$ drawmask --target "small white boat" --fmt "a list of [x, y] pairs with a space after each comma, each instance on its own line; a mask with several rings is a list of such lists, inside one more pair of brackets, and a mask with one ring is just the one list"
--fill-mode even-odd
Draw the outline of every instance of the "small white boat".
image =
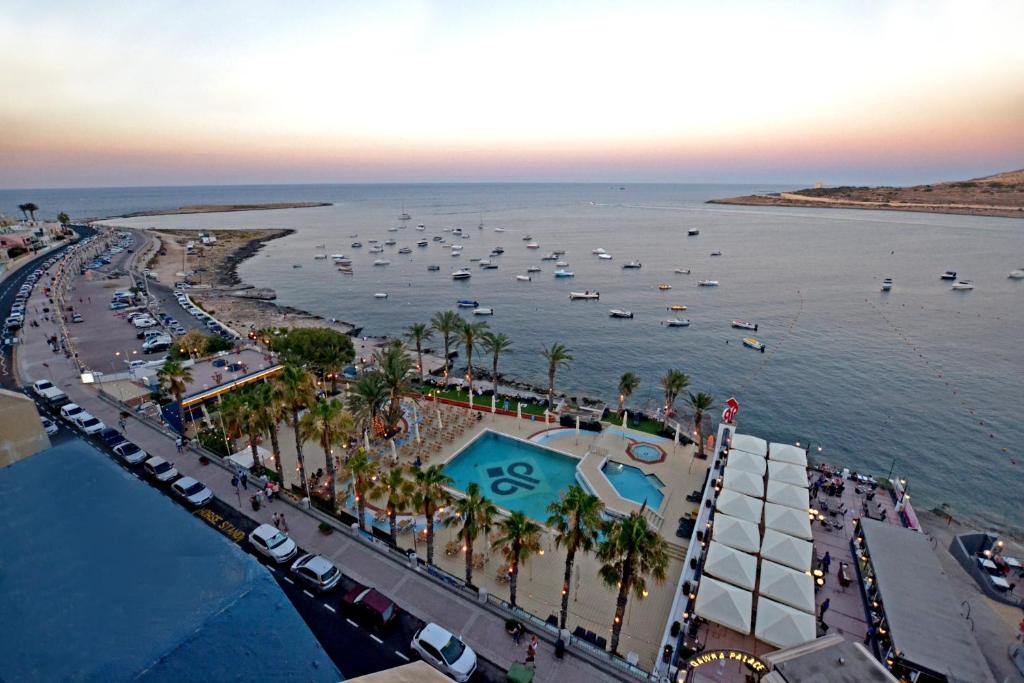
[[492, 248], [492, 253], [496, 254], [500, 254], [499, 255], [504, 253], [504, 251], [503, 247], [499, 246]]
[[566, 250], [562, 249], [556, 249], [558, 250], [553, 250], [551, 253], [557, 256], [561, 256], [566, 254]]
[[421, 231], [425, 230], [425, 225], [421, 223], [420, 225], [419, 223], [416, 227], [417, 230]]
[[710, 253], [712, 254], [709, 254], [713, 257], [721, 256], [722, 254], [722, 252], [717, 250]]
[[543, 261], [557, 261], [559, 257], [558, 256], [558, 255], [552, 253], [544, 256], [540, 259]]
[[397, 244], [397, 241], [394, 239], [389, 239], [385, 240], [384, 244], [388, 246], [393, 246]]
[[531, 242], [526, 245], [527, 250], [528, 249], [538, 249], [540, 245], [536, 242]]
[[416, 243], [418, 247], [427, 247], [429, 244], [428, 240], [424, 239], [421, 239]]
[[494, 314], [493, 308], [485, 307], [481, 307], [473, 309], [473, 315], [480, 316], [490, 316]]
[[696, 236], [700, 234], [700, 230], [695, 228], [689, 228], [687, 232], [688, 236]]
[[527, 275], [517, 275], [516, 278], [517, 281], [532, 281], [531, 277]]
[[690, 323], [689, 319], [684, 319], [672, 318], [664, 321], [663, 324], [669, 327], [688, 327]]
[[344, 258], [334, 259], [334, 263], [339, 266], [351, 266], [352, 264], [351, 259], [342, 257]]
[[569, 266], [568, 262], [567, 262], [563, 260], [560, 260], [555, 263], [555, 267], [559, 267], [563, 268]]
[[755, 338], [751, 337], [747, 337], [743, 339], [743, 344], [748, 347], [761, 352], [764, 353], [767, 346]]
[[405, 221], [411, 219], [411, 217], [407, 212], [403, 211], [399, 216], [399, 220]]
[[626, 263], [621, 267], [624, 269], [639, 269], [643, 267], [640, 261], [633, 260]]
[[671, 285], [667, 283], [662, 283], [658, 285], [658, 289], [662, 291], [667, 291], [673, 289]]
[[327, 255], [325, 254], [316, 254], [314, 257], [315, 260], [323, 260], [327, 259]]
[[613, 256], [607, 253], [603, 253], [598, 255], [598, 258], [602, 260], [612, 260]]
[[379, 245], [376, 245], [370, 249], [368, 253], [381, 253], [384, 251], [383, 246]]
[[460, 257], [462, 253], [460, 250], [452, 250], [450, 254], [451, 257], [456, 258]]
[[481, 266], [491, 265], [491, 261], [487, 259], [478, 259], [480, 267]]
[[388, 228], [388, 232], [398, 232], [399, 228], [395, 227], [396, 228]]
[[353, 242], [351, 245], [352, 248], [360, 248], [363, 246], [361, 242]]
[[489, 270], [494, 269], [498, 269], [498, 264], [490, 263], [485, 265], [481, 265], [481, 269]]
[[338, 272], [345, 274], [350, 275], [354, 274], [352, 268], [343, 266], [338, 268]]
[[494, 229], [495, 232], [501, 233], [505, 232], [505, 229], [499, 227]]
[[574, 277], [574, 272], [562, 269], [561, 269], [554, 272], [554, 277], [559, 278], [569, 278]]
[[607, 253], [605, 249], [601, 248], [597, 248], [592, 250], [592, 254], [597, 255], [603, 254]]
[[399, 255], [400, 254], [408, 254], [412, 252], [412, 249], [408, 247], [403, 247], [398, 250]]
[[376, 259], [373, 263], [374, 266], [385, 266], [390, 265], [390, 261], [386, 259]]
[[952, 290], [962, 291], [973, 290], [974, 288], [972, 281], [968, 280], [959, 280], [951, 286]]
[[633, 312], [619, 309], [610, 309], [610, 317], [615, 318], [627, 319], [631, 319], [634, 317]]
[[469, 279], [472, 274], [468, 269], [459, 269], [451, 273], [451, 277], [456, 280]]
[[523, 241], [527, 241], [528, 242], [532, 240], [533, 239], [531, 235], [525, 235], [522, 239]]
[[733, 320], [731, 324], [732, 328], [744, 329], [754, 331], [758, 331], [758, 325], [752, 322], [739, 320]]
[[688, 275], [692, 273], [690, 269], [684, 269], [676, 268], [678, 269], [674, 269], [674, 273], [677, 274], [684, 274]]
[[940, 275], [940, 280], [956, 280], [958, 275], [956, 271], [948, 270]]
[[532, 266], [527, 268], [527, 273], [534, 273], [541, 272], [541, 268], [536, 266]]
[[719, 281], [715, 280], [701, 280], [698, 282], [698, 286], [703, 287], [715, 287], [719, 286]]
[[373, 296], [378, 299], [384, 299], [388, 298], [388, 293], [381, 292], [373, 294], [375, 295]]
[[1024, 269], [1015, 269], [1009, 273], [1008, 278], [1011, 279], [1024, 279]]
[[891, 291], [893, 286], [893, 282], [892, 278], [884, 278], [881, 288], [881, 291], [886, 292]]
[[479, 308], [479, 302], [472, 300], [457, 300], [457, 307], [462, 308]]
[[598, 291], [591, 292], [588, 290], [583, 292], [570, 292], [569, 297], [570, 300], [600, 300], [600, 295]]

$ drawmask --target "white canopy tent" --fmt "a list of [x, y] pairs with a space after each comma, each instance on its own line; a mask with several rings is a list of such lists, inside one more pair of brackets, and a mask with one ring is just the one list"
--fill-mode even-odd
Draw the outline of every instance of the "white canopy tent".
[[698, 616], [746, 635], [751, 633], [752, 593], [708, 577], [703, 577], [699, 586], [694, 611]]
[[714, 540], [744, 552], [757, 553], [761, 545], [761, 541], [758, 526], [754, 523], [724, 514], [717, 514], [714, 519], [713, 526], [713, 536]]
[[806, 510], [801, 510], [769, 502], [764, 505], [764, 521], [766, 529], [772, 529], [809, 541], [813, 541], [813, 536], [809, 516]]
[[775, 443], [771, 443], [769, 449], [769, 459], [777, 461], [791, 463], [806, 468], [807, 464], [807, 455], [805, 450], [799, 447], [789, 444]]
[[814, 640], [817, 636], [815, 617], [811, 615], [763, 597], [758, 599], [757, 614], [757, 621], [755, 635], [758, 639], [780, 648], [790, 647], [800, 645]]
[[752, 591], [756, 583], [757, 571], [757, 558], [753, 555], [738, 551], [723, 544], [712, 541], [709, 546], [704, 566], [705, 573], [744, 589]]
[[813, 550], [812, 543], [772, 529], [766, 529], [761, 544], [760, 554], [762, 558], [785, 565], [802, 572], [811, 570]]
[[768, 461], [768, 479], [800, 487], [808, 488], [807, 472], [805, 468], [790, 463], [775, 461]]
[[727, 467], [723, 479], [723, 488], [731, 490], [758, 498], [763, 498], [765, 492], [763, 479], [757, 475], [749, 472], [745, 472], [741, 470], [731, 469]]
[[729, 490], [723, 490], [719, 495], [716, 501], [716, 509], [721, 513], [729, 515], [757, 524], [761, 521], [763, 506], [763, 500]]
[[730, 451], [735, 450], [742, 451], [763, 457], [766, 457], [768, 452], [768, 443], [763, 439], [749, 435], [734, 433], [731, 438], [730, 447]]
[[806, 512], [809, 506], [809, 495], [807, 489], [776, 481], [769, 480], [766, 491], [766, 500], [770, 502], [794, 508]]
[[814, 579], [808, 574], [770, 561], [762, 560], [758, 590], [758, 594], [813, 615], [815, 611], [814, 588]]
[[[245, 469], [250, 471], [254, 464], [251, 448], [247, 445], [244, 449], [240, 450], [227, 458], [227, 459]], [[262, 465], [269, 468], [274, 468], [273, 454], [265, 449], [261, 446], [257, 445], [257, 451]]]
[[762, 457], [741, 451], [733, 450], [728, 456], [726, 468], [731, 468], [752, 473], [764, 478], [767, 469], [767, 461]]

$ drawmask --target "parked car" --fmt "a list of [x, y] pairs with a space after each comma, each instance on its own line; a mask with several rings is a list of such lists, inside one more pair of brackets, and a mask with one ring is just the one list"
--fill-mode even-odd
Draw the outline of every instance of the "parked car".
[[44, 429], [47, 435], [51, 436], [55, 434], [60, 430], [57, 424], [48, 418], [42, 415], [41, 419]]
[[327, 591], [335, 587], [341, 579], [342, 574], [333, 563], [319, 555], [307, 554], [300, 558], [292, 565], [291, 570], [296, 576], [312, 587], [320, 591]]
[[108, 427], [106, 427], [98, 433], [98, 437], [106, 446], [111, 448], [125, 442], [126, 440], [120, 432], [115, 429]]
[[129, 440], [114, 447], [113, 450], [117, 455], [130, 464], [137, 464], [144, 461], [149, 457], [147, 453], [138, 446]]
[[476, 670], [477, 659], [474, 651], [445, 629], [434, 623], [429, 623], [413, 635], [410, 647], [419, 654], [423, 660], [460, 683], [468, 681]]
[[74, 420], [75, 417], [85, 412], [81, 407], [74, 403], [69, 403], [60, 408], [60, 415], [67, 420]]
[[173, 483], [171, 488], [174, 493], [185, 500], [193, 506], [200, 507], [207, 504], [214, 499], [213, 493], [204, 485], [194, 478], [186, 476], [179, 479]]
[[120, 301], [114, 301], [109, 306], [110, 310], [121, 310], [129, 308], [130, 304]]
[[86, 435], [92, 436], [97, 434], [107, 427], [101, 420], [84, 411], [73, 418], [74, 424]]
[[258, 552], [277, 563], [283, 563], [293, 558], [297, 553], [298, 548], [294, 541], [274, 526], [267, 524], [261, 524], [249, 534], [249, 541]]
[[357, 583], [352, 589], [347, 592], [342, 601], [343, 605], [351, 611], [359, 613], [374, 628], [382, 630], [388, 626], [397, 616], [398, 610], [394, 602], [375, 589]]
[[83, 322], [83, 318], [79, 313], [75, 313], [72, 315], [71, 322], [74, 323], [79, 323]]
[[145, 461], [143, 466], [146, 474], [158, 481], [165, 483], [169, 482], [177, 477], [178, 473], [173, 464], [157, 456], [154, 456]]

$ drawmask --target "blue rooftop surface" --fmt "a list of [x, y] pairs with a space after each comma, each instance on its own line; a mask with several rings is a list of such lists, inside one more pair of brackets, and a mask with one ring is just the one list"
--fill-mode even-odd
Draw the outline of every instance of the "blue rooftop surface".
[[260, 679], [264, 680], [337, 681], [343, 677], [265, 568], [224, 537], [83, 442], [76, 439], [0, 470], [0, 533], [4, 546], [0, 561], [0, 681], [104, 681], [132, 679], [157, 682]]

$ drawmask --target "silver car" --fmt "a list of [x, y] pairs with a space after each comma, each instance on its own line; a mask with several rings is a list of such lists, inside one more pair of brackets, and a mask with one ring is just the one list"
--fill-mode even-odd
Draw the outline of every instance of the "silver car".
[[312, 587], [320, 591], [327, 591], [335, 587], [340, 580], [342, 575], [335, 565], [321, 555], [307, 554], [300, 558], [292, 565], [291, 570], [296, 576]]
[[294, 541], [274, 526], [267, 524], [261, 524], [249, 534], [249, 540], [256, 551], [277, 563], [283, 563], [293, 558], [297, 553], [298, 548]]
[[125, 442], [114, 447], [113, 450], [117, 455], [130, 464], [137, 464], [144, 461], [149, 457], [147, 453], [134, 443], [130, 442]]
[[143, 466], [146, 473], [150, 476], [161, 482], [166, 483], [174, 479], [178, 476], [178, 472], [173, 464], [159, 457], [155, 456], [147, 460]]
[[179, 479], [172, 484], [171, 488], [174, 493], [182, 498], [192, 505], [198, 507], [204, 506], [213, 500], [213, 493], [203, 484], [194, 478], [185, 476]]

